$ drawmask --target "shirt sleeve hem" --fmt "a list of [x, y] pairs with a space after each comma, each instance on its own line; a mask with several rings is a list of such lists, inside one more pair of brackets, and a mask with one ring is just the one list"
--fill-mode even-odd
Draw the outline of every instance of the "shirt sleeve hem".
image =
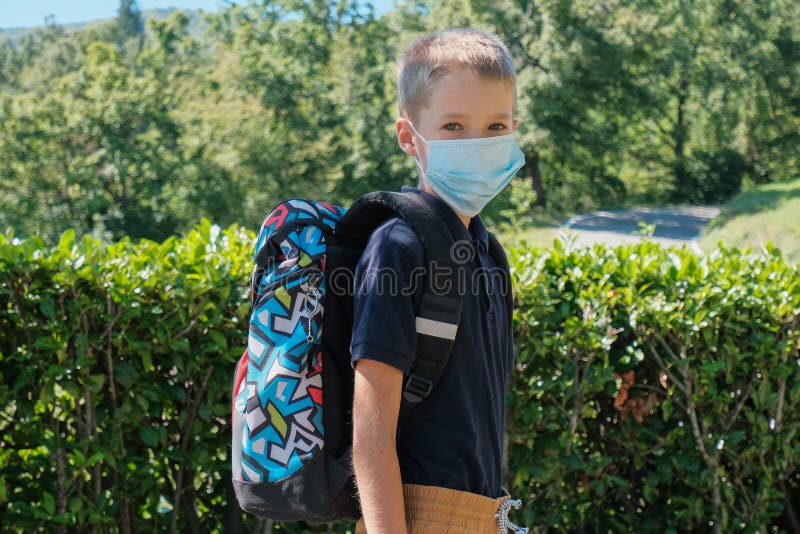
[[358, 343], [351, 348], [351, 365], [354, 369], [356, 362], [362, 359], [374, 360], [391, 366], [406, 374], [410, 371], [414, 360], [407, 355], [390, 348], [381, 345], [370, 343]]

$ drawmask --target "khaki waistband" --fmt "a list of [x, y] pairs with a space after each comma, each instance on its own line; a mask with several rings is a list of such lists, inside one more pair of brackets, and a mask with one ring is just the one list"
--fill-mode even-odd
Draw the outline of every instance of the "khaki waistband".
[[436, 523], [445, 524], [452, 528], [462, 528], [466, 530], [476, 530], [482, 532], [499, 532], [496, 515], [501, 505], [508, 497], [494, 499], [468, 492], [429, 486], [409, 484], [404, 484], [403, 488], [407, 520], [411, 523]]
[[[510, 497], [491, 498], [468, 492], [437, 487], [411, 484], [403, 484], [405, 512], [409, 534], [496, 534], [501, 532], [497, 514], [504, 502], [510, 499]], [[356, 534], [366, 533], [362, 516], [356, 526]]]

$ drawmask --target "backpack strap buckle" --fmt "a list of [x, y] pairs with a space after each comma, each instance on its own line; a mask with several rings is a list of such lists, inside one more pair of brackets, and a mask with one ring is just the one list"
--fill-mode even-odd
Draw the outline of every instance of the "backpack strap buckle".
[[426, 398], [429, 395], [433, 388], [433, 381], [423, 377], [412, 371], [407, 378], [403, 390], [403, 399], [409, 403], [415, 404]]

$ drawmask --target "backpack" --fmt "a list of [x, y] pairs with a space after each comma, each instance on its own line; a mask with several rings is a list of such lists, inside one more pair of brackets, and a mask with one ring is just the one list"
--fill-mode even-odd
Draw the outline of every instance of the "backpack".
[[[252, 304], [247, 347], [236, 367], [233, 384], [231, 478], [240, 508], [257, 516], [284, 521], [329, 522], [340, 519], [355, 521], [361, 516], [351, 461], [352, 423], [351, 417], [354, 375], [349, 350], [353, 324], [354, 269], [373, 230], [389, 217], [400, 216], [412, 227], [422, 243], [425, 265], [453, 267], [451, 253], [456, 242], [441, 212], [418, 193], [373, 192], [359, 198], [348, 210], [319, 201], [296, 199], [281, 203], [267, 215], [256, 241], [250, 287]], [[437, 384], [450, 355], [462, 309], [455, 268], [447, 291], [432, 286], [431, 276], [426, 278], [417, 312], [417, 357], [409, 374], [404, 379], [401, 415], [427, 398]], [[507, 278], [508, 266], [502, 247], [490, 233], [490, 253]], [[508, 277], [506, 302], [510, 321], [512, 299]]]

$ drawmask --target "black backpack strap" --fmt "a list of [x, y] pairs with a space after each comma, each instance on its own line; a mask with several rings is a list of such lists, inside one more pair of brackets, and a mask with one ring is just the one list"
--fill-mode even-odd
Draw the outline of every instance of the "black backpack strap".
[[389, 217], [398, 215], [412, 227], [423, 246], [424, 264], [427, 268], [424, 286], [416, 318], [417, 354], [411, 370], [405, 378], [402, 399], [405, 408], [416, 405], [427, 397], [438, 383], [450, 357], [461, 315], [462, 302], [455, 265], [451, 257], [451, 250], [455, 241], [447, 223], [425, 198], [416, 193], [376, 192], [361, 196], [337, 223], [334, 233], [353, 239], [366, 241], [374, 229]]
[[505, 291], [505, 296], [508, 320], [510, 325], [512, 320], [514, 303], [513, 287], [511, 281], [510, 270], [505, 251], [495, 236], [489, 231], [489, 253], [496, 265], [502, 270], [504, 279], [503, 282], [503, 288]]

